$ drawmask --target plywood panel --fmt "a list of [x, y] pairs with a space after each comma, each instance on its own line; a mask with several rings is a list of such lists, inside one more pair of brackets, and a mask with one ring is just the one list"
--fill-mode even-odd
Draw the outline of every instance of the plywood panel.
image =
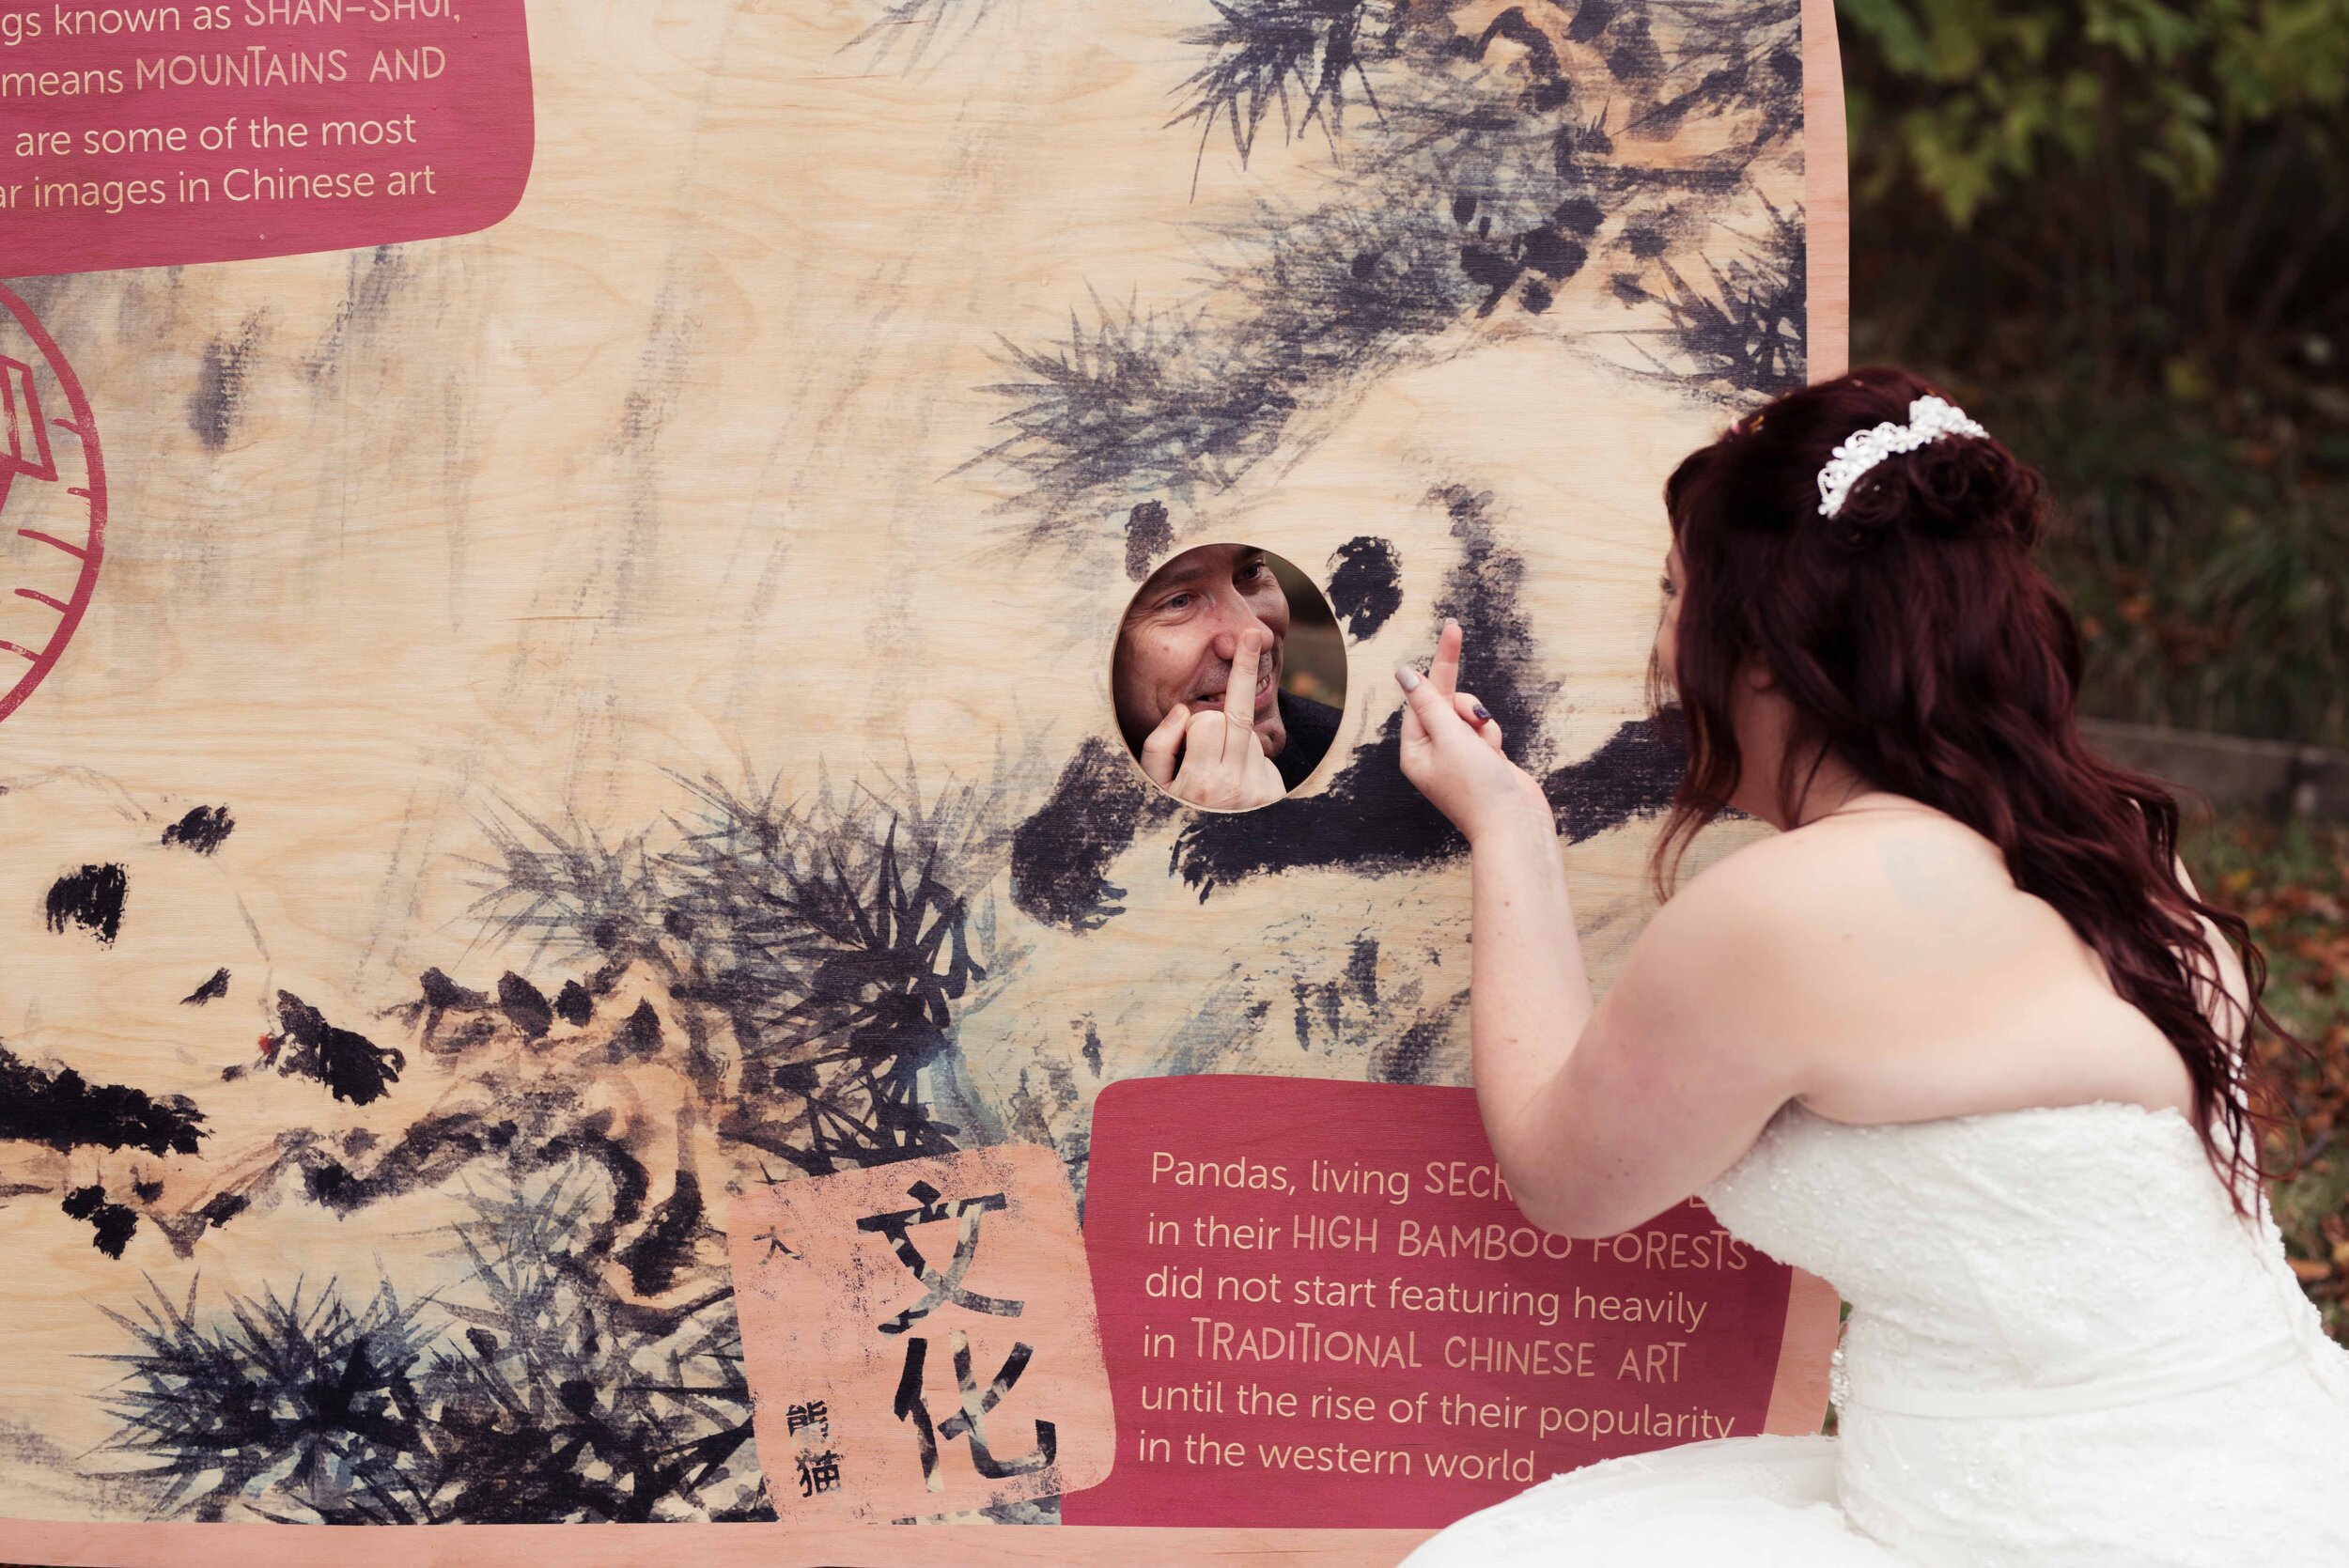
[[[727, 1201], [754, 1185], [996, 1142], [1049, 1144], [1081, 1192], [1094, 1096], [1124, 1078], [1208, 1071], [1438, 1084], [1466, 1081], [1467, 856], [1394, 769], [1395, 664], [1424, 656], [1444, 613], [1469, 629], [1469, 675], [1556, 801], [1587, 952], [1603, 985], [1651, 907], [1643, 859], [1676, 762], [1645, 711], [1666, 473], [1740, 408], [1843, 359], [1841, 113], [1828, 8], [1766, 0], [1338, 8], [1288, 70], [1252, 65], [1230, 11], [1024, 0], [542, 3], [528, 8], [537, 145], [520, 207], [480, 233], [370, 250], [12, 279], [79, 379], [106, 442], [107, 557], [70, 648], [1, 730], [0, 1045], [52, 1126], [61, 1074], [146, 1096], [96, 1137], [0, 1138], [0, 1549], [48, 1562], [253, 1552], [260, 1519], [729, 1519], [765, 1507], [726, 1294]], [[1333, 589], [1353, 673], [1336, 749], [1296, 800], [1246, 816], [1192, 814], [1152, 792], [1117, 744], [1107, 694], [1111, 632], [1139, 573], [1190, 543], [1237, 538], [1278, 551]], [[511, 1457], [541, 1491], [471, 1487], [494, 1445], [435, 1450], [390, 1381], [363, 1394], [377, 1437], [231, 1444], [219, 1386], [241, 1332], [350, 1368], [354, 1338], [473, 1362], [432, 1399], [515, 1389], [514, 1443], [561, 1443], [590, 1389], [606, 1447], [578, 1467]], [[1115, 1553], [1391, 1561], [1416, 1538], [1222, 1533]], [[978, 1527], [886, 1550], [960, 1561], [1100, 1560], [1101, 1546]], [[125, 868], [118, 933], [51, 919], [49, 890], [83, 866]], [[695, 1552], [850, 1561], [850, 1537], [740, 1524]], [[514, 1547], [468, 1532], [380, 1550], [473, 1561]], [[499, 1289], [534, 1295], [532, 1348]]]

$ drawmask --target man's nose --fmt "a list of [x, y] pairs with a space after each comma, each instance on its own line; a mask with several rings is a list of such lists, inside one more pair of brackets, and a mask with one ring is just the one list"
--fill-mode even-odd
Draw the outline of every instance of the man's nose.
[[1215, 657], [1228, 663], [1234, 660], [1237, 655], [1240, 636], [1251, 629], [1262, 629], [1267, 635], [1268, 648], [1275, 640], [1268, 623], [1242, 604], [1224, 614], [1223, 621], [1210, 645]]

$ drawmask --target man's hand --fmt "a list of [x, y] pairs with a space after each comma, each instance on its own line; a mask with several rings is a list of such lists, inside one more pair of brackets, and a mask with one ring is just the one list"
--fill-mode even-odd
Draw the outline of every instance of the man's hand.
[[1548, 822], [1549, 810], [1538, 784], [1503, 754], [1501, 726], [1472, 694], [1456, 691], [1463, 634], [1456, 621], [1446, 620], [1427, 675], [1406, 667], [1395, 673], [1407, 694], [1399, 749], [1402, 772], [1473, 845], [1482, 831], [1498, 822], [1530, 811]]
[[1254, 727], [1255, 694], [1263, 659], [1270, 644], [1270, 632], [1257, 627], [1240, 634], [1221, 708], [1191, 709], [1187, 704], [1176, 704], [1144, 740], [1141, 758], [1146, 775], [1177, 799], [1209, 810], [1246, 810], [1278, 801], [1287, 792]]

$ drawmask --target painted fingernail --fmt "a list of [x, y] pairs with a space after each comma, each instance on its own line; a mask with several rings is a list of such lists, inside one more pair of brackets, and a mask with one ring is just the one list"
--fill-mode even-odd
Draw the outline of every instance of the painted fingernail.
[[1474, 715], [1480, 722], [1491, 720], [1491, 715], [1485, 706], [1480, 701], [1471, 703], [1471, 709]]
[[1408, 692], [1415, 691], [1420, 682], [1420, 677], [1417, 672], [1408, 667], [1395, 670], [1395, 676], [1404, 691]]

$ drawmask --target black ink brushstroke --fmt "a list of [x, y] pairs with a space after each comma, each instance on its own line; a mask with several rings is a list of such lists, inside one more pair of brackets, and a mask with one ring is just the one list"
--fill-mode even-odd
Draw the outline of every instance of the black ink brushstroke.
[[[1364, 22], [1388, 18], [1395, 8], [1378, 0], [1214, 0], [1219, 21], [1183, 35], [1181, 42], [1209, 52], [1212, 57], [1177, 89], [1190, 100], [1168, 125], [1201, 122], [1200, 158], [1219, 118], [1227, 123], [1237, 155], [1244, 167], [1252, 152], [1255, 136], [1268, 113], [1277, 106], [1287, 139], [1319, 123], [1333, 140], [1343, 132], [1349, 74], [1374, 107], [1377, 100], [1360, 51]], [[1301, 105], [1291, 106], [1292, 84], [1301, 97]]]
[[425, 1005], [431, 1010], [459, 1009], [464, 1010], [484, 1009], [490, 1005], [490, 999], [486, 993], [460, 985], [436, 967], [427, 969], [418, 979]]
[[165, 846], [183, 846], [202, 855], [212, 855], [232, 832], [236, 825], [227, 806], [226, 805], [192, 807], [180, 819], [165, 827], [161, 841]]
[[544, 1037], [552, 1027], [554, 1012], [544, 994], [526, 978], [508, 970], [498, 980], [499, 1004], [506, 1018], [526, 1040], [537, 1040]]
[[869, 59], [874, 69], [885, 65], [900, 42], [910, 41], [902, 70], [910, 76], [938, 43], [949, 19], [957, 11], [968, 11], [960, 36], [946, 46], [949, 52], [974, 34], [991, 10], [994, 0], [892, 0], [880, 17], [842, 46], [843, 51], [870, 47]]
[[1334, 613], [1346, 623], [1350, 639], [1358, 643], [1376, 635], [1401, 605], [1400, 561], [1392, 540], [1361, 535], [1344, 543], [1330, 556], [1330, 597]]
[[640, 1001], [622, 1026], [614, 1035], [608, 1047], [608, 1059], [615, 1063], [632, 1057], [648, 1057], [659, 1052], [663, 1044], [664, 1032], [659, 1014], [647, 998]]
[[199, 1006], [226, 996], [231, 977], [229, 969], [223, 967], [218, 969], [198, 986], [181, 1000], [181, 1004]]
[[594, 1009], [593, 997], [576, 979], [567, 979], [554, 999], [553, 1009], [556, 1016], [575, 1027], [583, 1027], [591, 1020]]
[[[647, 967], [691, 1003], [675, 1017], [684, 1029], [679, 1065], [712, 1102], [726, 1098], [719, 1136], [774, 1155], [810, 1174], [951, 1150], [961, 1131], [924, 1103], [922, 1075], [959, 1076], [957, 1012], [1001, 980], [988, 968], [994, 926], [975, 921], [972, 898], [999, 874], [1010, 837], [1002, 812], [1002, 786], [952, 785], [931, 796], [910, 778], [882, 790], [789, 802], [774, 782], [746, 794], [709, 779], [689, 784], [695, 806], [674, 846], [654, 853], [646, 833], [614, 844], [528, 821], [529, 835], [495, 826], [503, 860], [483, 908], [509, 934], [537, 936], [544, 951]], [[669, 1019], [642, 1006], [612, 1046], [625, 1054], [663, 1048]], [[739, 1091], [722, 1097], [723, 1060], [702, 1009], [718, 1016], [740, 1052]]]
[[217, 453], [226, 448], [241, 416], [248, 363], [260, 343], [261, 317], [250, 317], [236, 338], [215, 337], [207, 346], [194, 387], [187, 402], [187, 424], [208, 450]]
[[1107, 868], [1131, 843], [1143, 824], [1172, 815], [1175, 805], [1143, 778], [1129, 753], [1100, 737], [1091, 737], [1063, 768], [1046, 803], [1018, 826], [1011, 837], [1012, 900], [1018, 908], [1038, 922], [1079, 932], [1093, 930], [1123, 911], [1124, 890], [1108, 882]]
[[313, 1134], [288, 1138], [288, 1160], [302, 1172], [304, 1192], [311, 1200], [343, 1214], [444, 1181], [474, 1160], [507, 1146], [512, 1139], [500, 1137], [501, 1123], [468, 1111], [428, 1116], [406, 1127], [390, 1146], [372, 1157], [365, 1175], [357, 1174], [331, 1144]]
[[112, 945], [119, 935], [128, 892], [126, 868], [119, 863], [86, 864], [75, 871], [57, 877], [45, 894], [45, 913], [48, 929], [62, 934], [69, 924], [76, 924], [93, 933], [101, 945]]
[[1428, 1083], [1427, 1069], [1444, 1037], [1447, 1026], [1441, 1019], [1423, 1019], [1410, 1025], [1392, 1043], [1376, 1054], [1365, 1076], [1375, 1082]]
[[108, 1358], [127, 1367], [126, 1385], [108, 1399], [119, 1427], [110, 1446], [148, 1456], [163, 1512], [214, 1522], [270, 1468], [284, 1464], [316, 1490], [349, 1483], [362, 1495], [390, 1479], [395, 1456], [418, 1445], [416, 1380], [429, 1339], [416, 1303], [401, 1304], [388, 1284], [354, 1312], [330, 1284], [305, 1303], [299, 1285], [289, 1298], [233, 1299], [226, 1322], [198, 1322], [193, 1280], [184, 1308], [161, 1293], [136, 1303], [137, 1318], [100, 1306], [132, 1339], [135, 1349]]
[[1379, 997], [1377, 974], [1378, 943], [1376, 938], [1358, 937], [1351, 948], [1346, 976], [1365, 1007], [1375, 1009], [1378, 1006]]
[[183, 1095], [151, 1096], [145, 1091], [116, 1084], [89, 1084], [71, 1067], [48, 1071], [27, 1064], [5, 1047], [0, 1047], [0, 1140], [20, 1140], [64, 1151], [78, 1147], [137, 1148], [158, 1157], [170, 1153], [194, 1155], [207, 1132], [204, 1114]]
[[1569, 843], [1579, 843], [1635, 818], [1654, 816], [1668, 807], [1686, 772], [1686, 749], [1676, 718], [1669, 713], [1659, 718], [1643, 718], [1626, 722], [1585, 760], [1549, 771], [1543, 779], [1544, 794], [1556, 815], [1562, 833]]
[[137, 1228], [138, 1217], [130, 1207], [107, 1201], [102, 1186], [91, 1185], [71, 1190], [59, 1205], [69, 1218], [88, 1222], [93, 1228], [92, 1245], [107, 1257], [119, 1261]]
[[1798, 211], [1790, 213], [1770, 206], [1771, 229], [1765, 243], [1721, 261], [1703, 257], [1706, 284], [1693, 283], [1669, 261], [1658, 261], [1665, 287], [1652, 291], [1631, 279], [1618, 283], [1620, 297], [1661, 303], [1670, 324], [1648, 335], [1667, 341], [1698, 374], [1739, 388], [1773, 396], [1803, 384], [1807, 372], [1807, 232]]
[[1148, 577], [1158, 558], [1172, 548], [1174, 538], [1168, 508], [1163, 502], [1152, 500], [1137, 504], [1129, 514], [1126, 531], [1125, 569], [1130, 580], [1140, 583]]
[[381, 1047], [357, 1032], [330, 1024], [319, 1011], [288, 991], [279, 990], [275, 1003], [282, 1037], [291, 1045], [279, 1047], [276, 1065], [280, 1073], [312, 1078], [326, 1085], [334, 1098], [364, 1106], [381, 1096], [398, 1078], [405, 1065], [405, 1054], [394, 1047]]
[[696, 1234], [703, 1230], [704, 1207], [697, 1179], [688, 1171], [678, 1170], [672, 1193], [656, 1213], [650, 1224], [615, 1257], [628, 1271], [639, 1295], [657, 1296], [671, 1291], [689, 1258]]

